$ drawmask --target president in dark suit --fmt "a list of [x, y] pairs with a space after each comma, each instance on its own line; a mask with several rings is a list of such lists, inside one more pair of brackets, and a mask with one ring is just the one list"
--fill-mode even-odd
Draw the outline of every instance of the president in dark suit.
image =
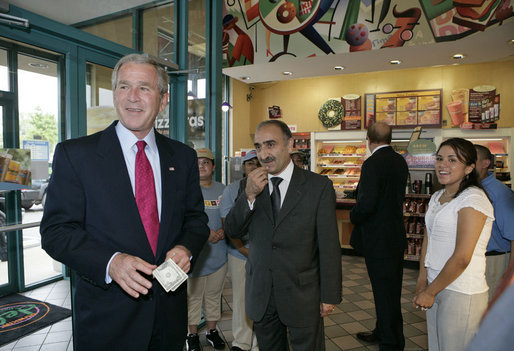
[[372, 154], [362, 165], [360, 181], [357, 190], [357, 199], [355, 207], [350, 211], [350, 219], [355, 226], [351, 236], [350, 244], [354, 247], [356, 251], [364, 255], [367, 268], [373, 291], [377, 318], [376, 327], [372, 332], [361, 332], [357, 334], [358, 338], [368, 342], [379, 343], [379, 350], [404, 350], [403, 324], [400, 301], [402, 288], [403, 256], [406, 245], [406, 235], [403, 218], [403, 204], [408, 172], [408, 167], [404, 158], [400, 155], [390, 146], [392, 131], [390, 126], [382, 122], [377, 122], [368, 128], [367, 137]]
[[42, 246], [50, 256], [77, 271], [76, 290], [73, 309], [75, 325], [74, 332], [74, 350], [83, 350], [182, 350], [187, 329], [186, 283], [175, 291], [167, 293], [151, 275], [153, 270], [166, 259], [171, 258], [187, 273], [191, 267], [190, 258], [198, 255], [209, 234], [199, 182], [199, 174], [195, 151], [183, 144], [160, 135], [152, 128], [157, 114], [165, 109], [168, 99], [168, 78], [166, 72], [154, 61], [142, 55], [132, 54], [122, 58], [114, 68], [113, 81], [114, 103], [119, 119], [106, 129], [93, 135], [63, 142], [56, 147], [51, 178], [41, 226]]
[[293, 142], [291, 132], [286, 124], [277, 120], [267, 120], [258, 125], [255, 134], [254, 143], [261, 166], [249, 174], [245, 191], [237, 198], [234, 206], [226, 218], [225, 233], [234, 238], [239, 238], [248, 232], [250, 249], [246, 268], [246, 312], [253, 321], [260, 350], [281, 351], [288, 350], [287, 330], [293, 350], [315, 351], [325, 349], [323, 326], [323, 317], [332, 312], [336, 304], [341, 302], [342, 288], [341, 255], [335, 211], [335, 195], [332, 182], [327, 178], [294, 166], [290, 158]]

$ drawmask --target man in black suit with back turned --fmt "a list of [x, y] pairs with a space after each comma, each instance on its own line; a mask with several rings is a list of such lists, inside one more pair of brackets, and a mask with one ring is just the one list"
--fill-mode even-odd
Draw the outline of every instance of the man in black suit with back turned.
[[405, 190], [408, 174], [408, 167], [403, 157], [394, 151], [390, 144], [392, 136], [392, 131], [390, 126], [382, 122], [377, 122], [368, 128], [367, 137], [372, 154], [362, 165], [360, 181], [357, 190], [357, 199], [355, 207], [350, 211], [350, 219], [355, 226], [351, 236], [350, 244], [354, 247], [356, 251], [364, 255], [367, 268], [373, 291], [377, 318], [376, 327], [372, 332], [358, 332], [357, 337], [362, 340], [373, 343], [379, 343], [379, 350], [403, 350], [405, 343], [403, 332], [403, 322], [400, 302], [402, 286], [403, 264], [403, 256], [406, 245], [406, 235], [403, 217], [403, 205]]
[[294, 351], [317, 351], [325, 350], [323, 318], [333, 311], [336, 304], [340, 303], [342, 290], [341, 255], [335, 211], [335, 194], [332, 183], [328, 178], [296, 167], [290, 159], [293, 143], [291, 132], [286, 124], [277, 120], [267, 120], [257, 126], [254, 143], [261, 166], [248, 175], [245, 191], [240, 194], [225, 220], [225, 234], [238, 239], [248, 232], [250, 249], [246, 269], [246, 312], [253, 321], [260, 350], [269, 351], [284, 351], [289, 349], [287, 335], [288, 330], [291, 345]]
[[165, 109], [168, 99], [168, 74], [155, 61], [143, 55], [133, 54], [123, 57], [115, 66], [112, 79], [114, 102], [119, 119], [104, 130], [90, 136], [62, 142], [56, 148], [41, 228], [42, 246], [50, 256], [77, 271], [76, 289], [73, 309], [75, 326], [73, 338], [75, 351], [148, 350], [182, 351], [187, 328], [186, 283], [168, 294], [151, 276], [154, 269], [166, 259], [171, 259], [187, 273], [191, 267], [190, 258], [198, 255], [209, 235], [200, 186], [197, 158], [194, 150], [179, 142], [163, 136], [153, 129], [156, 115]]

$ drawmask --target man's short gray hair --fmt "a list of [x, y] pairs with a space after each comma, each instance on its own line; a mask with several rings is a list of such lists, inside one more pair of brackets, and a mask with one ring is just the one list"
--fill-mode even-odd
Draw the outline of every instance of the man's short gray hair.
[[115, 91], [117, 86], [118, 80], [118, 74], [123, 64], [128, 63], [145, 64], [149, 64], [155, 67], [157, 73], [158, 79], [158, 85], [159, 91], [161, 96], [168, 92], [169, 78], [167, 73], [163, 67], [156, 61], [148, 56], [143, 54], [130, 54], [121, 58], [117, 63], [114, 68], [112, 75], [112, 86], [113, 92]]

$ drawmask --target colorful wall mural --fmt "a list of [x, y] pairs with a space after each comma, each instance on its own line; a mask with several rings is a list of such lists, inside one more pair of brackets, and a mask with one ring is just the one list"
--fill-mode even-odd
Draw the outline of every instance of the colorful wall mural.
[[300, 58], [403, 46], [422, 45], [459, 39], [479, 31], [483, 31], [493, 25], [500, 25], [505, 20], [513, 16], [513, 0], [343, 0], [224, 0], [223, 35], [222, 34], [224, 67], [229, 67], [270, 62], [298, 57]]

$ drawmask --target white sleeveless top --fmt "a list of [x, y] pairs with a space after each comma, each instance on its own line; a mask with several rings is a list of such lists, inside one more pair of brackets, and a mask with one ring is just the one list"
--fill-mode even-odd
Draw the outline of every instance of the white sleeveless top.
[[484, 191], [476, 187], [469, 187], [449, 202], [440, 205], [439, 199], [445, 190], [438, 191], [431, 197], [425, 219], [427, 230], [427, 250], [424, 263], [427, 268], [428, 280], [430, 284], [438, 275], [454, 251], [456, 242], [458, 213], [461, 209], [470, 207], [484, 214], [487, 218], [469, 264], [462, 274], [446, 288], [455, 291], [466, 294], [478, 294], [488, 291], [485, 275], [486, 262], [485, 255], [486, 249], [491, 233], [494, 216], [493, 208]]

